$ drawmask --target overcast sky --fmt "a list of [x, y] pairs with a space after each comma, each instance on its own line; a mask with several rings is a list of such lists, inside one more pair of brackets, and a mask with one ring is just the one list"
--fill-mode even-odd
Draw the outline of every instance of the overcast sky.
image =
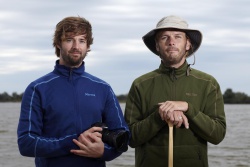
[[[203, 41], [201, 46], [196, 55], [196, 64], [191, 67], [205, 72], [214, 76], [220, 84], [222, 93], [228, 88], [232, 88], [234, 92], [243, 92], [250, 95], [250, 76], [249, 72], [250, 58], [250, 1], [246, 0], [204, 0], [200, 1], [194, 0], [96, 0], [23, 0], [0, 0], [0, 93], [7, 92], [11, 95], [13, 92], [22, 93], [30, 82], [47, 73], [53, 70], [56, 59], [52, 45], [52, 37], [57, 23], [67, 16], [80, 16], [84, 17], [91, 22], [93, 29], [94, 43], [91, 47], [91, 51], [85, 60], [86, 66], [86, 71], [104, 80], [110, 84], [117, 95], [128, 93], [133, 80], [143, 74], [158, 68], [160, 63], [160, 59], [146, 48], [141, 37], [154, 28], [156, 24], [162, 17], [170, 15], [177, 15], [188, 21], [190, 28], [197, 29], [201, 31], [203, 35]], [[189, 64], [193, 62], [193, 57], [188, 59]]]

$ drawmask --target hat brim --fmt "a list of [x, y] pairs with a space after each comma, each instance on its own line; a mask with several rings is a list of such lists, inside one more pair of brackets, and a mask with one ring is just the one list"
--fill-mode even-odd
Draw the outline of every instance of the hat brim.
[[186, 56], [188, 57], [195, 53], [198, 49], [200, 47], [202, 40], [202, 35], [200, 31], [192, 29], [187, 29], [169, 28], [161, 28], [157, 29], [157, 28], [152, 30], [142, 37], [143, 40], [145, 44], [154, 54], [159, 55], [157, 50], [156, 49], [155, 36], [157, 32], [158, 31], [164, 29], [168, 30], [173, 30], [185, 32], [187, 36], [188, 36], [191, 42], [192, 46], [192, 47], [189, 51], [188, 55]]

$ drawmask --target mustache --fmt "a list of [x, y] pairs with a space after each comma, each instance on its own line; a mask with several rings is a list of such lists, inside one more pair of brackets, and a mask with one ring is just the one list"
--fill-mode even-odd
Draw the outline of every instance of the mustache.
[[173, 46], [169, 47], [168, 46], [167, 51], [179, 51], [179, 49], [175, 47], [171, 47]]
[[72, 49], [74, 50], [70, 50], [69, 53], [80, 53], [81, 55], [81, 51], [76, 49]]

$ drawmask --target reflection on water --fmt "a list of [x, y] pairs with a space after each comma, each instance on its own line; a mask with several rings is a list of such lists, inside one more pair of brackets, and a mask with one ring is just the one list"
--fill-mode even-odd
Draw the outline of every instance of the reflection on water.
[[[225, 105], [226, 116], [227, 122], [227, 133], [225, 138], [219, 145], [215, 145], [209, 144], [208, 155], [209, 153], [209, 163], [210, 167], [249, 167], [250, 161], [250, 134], [249, 132], [250, 128], [249, 124], [250, 116], [250, 105]], [[24, 163], [26, 167], [34, 167], [34, 158], [22, 157], [19, 153], [17, 146], [16, 131], [19, 115], [20, 103], [0, 103], [0, 167], [18, 167], [23, 166]], [[107, 167], [134, 167], [134, 149], [129, 148], [129, 150], [116, 159], [110, 162], [107, 162]], [[121, 104], [122, 109], [124, 109], [125, 105]]]

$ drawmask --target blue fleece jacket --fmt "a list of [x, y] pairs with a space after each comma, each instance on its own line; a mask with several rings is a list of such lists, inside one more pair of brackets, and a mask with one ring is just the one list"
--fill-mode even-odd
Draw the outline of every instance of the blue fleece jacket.
[[119, 104], [115, 95], [110, 86], [105, 82], [85, 72], [84, 64], [78, 68], [71, 69], [61, 65], [60, 66], [57, 60], [54, 71], [32, 82], [26, 89], [23, 96], [21, 107], [20, 119], [18, 126], [18, 144], [20, 152], [23, 156], [35, 157], [35, 162], [37, 167], [69, 167], [67, 166], [81, 167], [85, 166], [90, 167], [105, 167], [105, 162], [113, 159], [122, 154], [112, 147], [106, 144], [102, 158], [89, 158], [75, 155], [69, 152], [72, 149], [78, 149], [78, 146], [74, 144], [72, 140], [78, 138], [79, 134], [90, 128], [92, 124], [100, 121], [105, 122], [110, 130], [123, 129], [129, 131]]

